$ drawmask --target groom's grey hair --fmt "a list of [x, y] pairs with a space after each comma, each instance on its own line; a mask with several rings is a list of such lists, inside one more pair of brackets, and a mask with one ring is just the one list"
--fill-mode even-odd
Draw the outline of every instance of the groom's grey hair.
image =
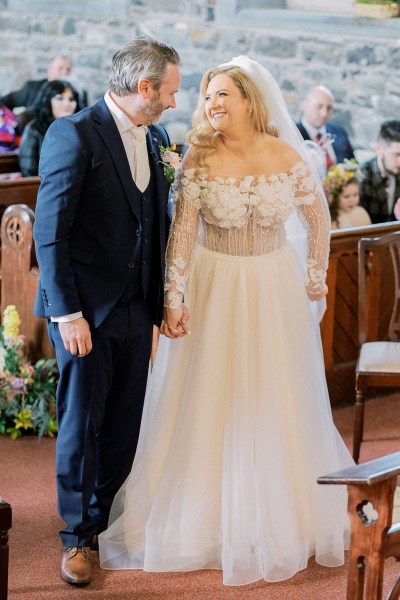
[[128, 43], [113, 56], [109, 77], [109, 90], [119, 96], [125, 96], [133, 93], [137, 93], [139, 80], [142, 79], [148, 79], [156, 91], [157, 91], [164, 80], [168, 62], [179, 66], [180, 60], [178, 52], [172, 47], [162, 43], [148, 36], [139, 36]]

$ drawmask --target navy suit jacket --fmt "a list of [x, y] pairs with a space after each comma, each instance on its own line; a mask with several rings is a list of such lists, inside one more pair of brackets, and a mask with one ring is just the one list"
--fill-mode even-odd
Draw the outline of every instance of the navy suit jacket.
[[[134, 183], [121, 137], [111, 114], [103, 99], [96, 104], [68, 117], [60, 118], [53, 122], [46, 134], [41, 153], [39, 171], [41, 182], [37, 200], [34, 238], [40, 273], [39, 287], [35, 305], [35, 314], [42, 317], [58, 316], [82, 311], [85, 318], [95, 327], [99, 326], [121, 297], [131, 275], [131, 261], [136, 238], [135, 233], [140, 222], [140, 203], [143, 196]], [[153, 258], [151, 268], [151, 297], [147, 298], [155, 323], [160, 323], [162, 314], [165, 246], [169, 222], [167, 211], [169, 186], [160, 163], [159, 145], [169, 146], [169, 138], [161, 126], [153, 125], [148, 128], [147, 143], [155, 192], [152, 201], [156, 204], [153, 234]]]
[[[326, 123], [326, 131], [331, 135], [334, 140], [333, 144], [333, 148], [337, 158], [337, 162], [340, 163], [344, 161], [344, 159], [350, 159], [354, 158], [354, 152], [345, 130], [339, 125], [332, 123]], [[296, 123], [296, 124], [304, 140], [310, 140], [308, 133], [301, 122]]]

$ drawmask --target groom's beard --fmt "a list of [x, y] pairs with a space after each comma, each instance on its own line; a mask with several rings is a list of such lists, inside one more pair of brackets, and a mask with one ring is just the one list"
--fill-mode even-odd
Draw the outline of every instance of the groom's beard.
[[165, 110], [169, 107], [164, 107], [160, 101], [160, 96], [158, 92], [157, 94], [149, 104], [145, 105], [142, 109], [142, 113], [146, 120], [149, 124], [158, 122], [164, 110]]

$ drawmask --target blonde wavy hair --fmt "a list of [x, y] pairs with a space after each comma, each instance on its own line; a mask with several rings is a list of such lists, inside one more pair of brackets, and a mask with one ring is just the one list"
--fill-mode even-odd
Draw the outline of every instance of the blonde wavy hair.
[[257, 87], [252, 80], [240, 67], [229, 65], [215, 67], [209, 70], [204, 74], [200, 86], [200, 92], [198, 104], [193, 114], [192, 123], [193, 128], [187, 133], [186, 140], [191, 148], [191, 161], [194, 167], [205, 167], [207, 157], [216, 150], [215, 137], [215, 131], [209, 122], [205, 112], [205, 106], [206, 102], [205, 98], [208, 86], [211, 80], [216, 76], [220, 74], [225, 74], [229, 76], [241, 93], [242, 97], [250, 101], [249, 108], [249, 119], [252, 130], [258, 133], [266, 133], [278, 137], [277, 131], [274, 127], [269, 125], [269, 117], [267, 108]]

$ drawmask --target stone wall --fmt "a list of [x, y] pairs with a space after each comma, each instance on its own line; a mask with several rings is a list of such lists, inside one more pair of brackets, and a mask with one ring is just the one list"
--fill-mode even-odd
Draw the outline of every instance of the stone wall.
[[73, 81], [88, 90], [90, 101], [95, 102], [106, 90], [109, 65], [113, 53], [127, 41], [138, 34], [149, 34], [176, 47], [182, 57], [182, 86], [177, 98], [177, 110], [165, 112], [164, 121], [174, 141], [181, 142], [190, 124], [190, 117], [197, 100], [198, 86], [202, 73], [208, 68], [239, 54], [247, 54], [270, 69], [282, 87], [291, 113], [298, 119], [300, 99], [310, 86], [321, 82], [332, 89], [336, 97], [335, 120], [345, 125], [356, 147], [371, 149], [381, 122], [388, 118], [400, 118], [400, 49], [399, 45], [400, 19], [376, 22], [358, 18], [350, 12], [348, 0], [341, 0], [341, 5], [347, 7], [338, 16], [292, 10], [260, 8], [264, 3], [238, 0], [95, 0], [0, 0], [0, 43], [2, 49], [0, 67], [0, 95], [18, 87], [27, 79], [45, 77], [48, 60], [58, 52], [70, 56], [73, 61]]

